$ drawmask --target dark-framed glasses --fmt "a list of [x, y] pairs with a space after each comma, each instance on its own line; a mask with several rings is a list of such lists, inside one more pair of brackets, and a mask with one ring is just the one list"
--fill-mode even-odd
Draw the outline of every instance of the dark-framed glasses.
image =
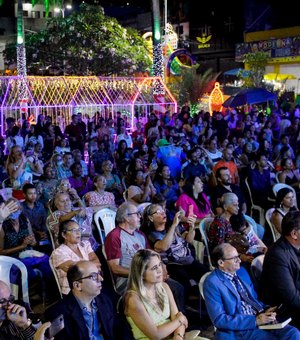
[[141, 216], [141, 213], [138, 211], [135, 212], [129, 213], [128, 212], [127, 216], [135, 215], [136, 213], [137, 216]]
[[85, 279], [90, 279], [94, 281], [100, 281], [100, 278], [102, 278], [102, 271], [98, 271], [100, 272], [94, 272], [90, 274], [87, 276], [80, 278], [77, 280], [75, 281], [79, 281]]
[[222, 258], [223, 261], [227, 261], [234, 260], [234, 262], [236, 262], [240, 260], [240, 255], [235, 256], [230, 258]]
[[7, 299], [5, 298], [0, 299], [0, 305], [6, 305], [10, 303], [13, 303], [15, 301], [15, 297], [12, 295], [10, 295]]

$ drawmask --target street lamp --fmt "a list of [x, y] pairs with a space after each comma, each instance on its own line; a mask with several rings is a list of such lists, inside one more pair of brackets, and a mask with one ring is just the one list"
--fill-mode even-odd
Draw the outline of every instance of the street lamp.
[[65, 10], [70, 10], [72, 9], [72, 5], [68, 4], [67, 4], [61, 8], [57, 7], [54, 8], [55, 13], [57, 13], [61, 12], [62, 14], [62, 18], [66, 17], [65, 16]]

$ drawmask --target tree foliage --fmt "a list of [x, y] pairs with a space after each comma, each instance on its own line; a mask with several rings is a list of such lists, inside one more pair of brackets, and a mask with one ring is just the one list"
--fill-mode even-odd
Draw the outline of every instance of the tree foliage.
[[[84, 3], [80, 6], [80, 10], [65, 18], [60, 17], [48, 19], [47, 28], [36, 34], [30, 34], [26, 35], [26, 54], [27, 58], [28, 74], [37, 74], [39, 70], [53, 67], [68, 75], [97, 75], [108, 76], [112, 75], [123, 76], [130, 76], [137, 72], [150, 72], [151, 68], [151, 60], [144, 41], [137, 31], [131, 28], [125, 29], [113, 18], [105, 16], [103, 8], [100, 6], [88, 5]], [[5, 49], [4, 54], [5, 60], [8, 65], [16, 62], [15, 46], [11, 45]]]
[[170, 82], [168, 85], [172, 92], [175, 96], [180, 106], [181, 106], [187, 101], [193, 106], [197, 106], [201, 97], [206, 93], [211, 91], [213, 89], [213, 85], [217, 78], [217, 74], [216, 74], [210, 69], [206, 70], [202, 75], [197, 72], [199, 65], [194, 65], [187, 68], [182, 68], [181, 72], [181, 76], [177, 77], [174, 81]]
[[244, 87], [256, 87], [258, 88], [265, 87], [265, 83], [263, 81], [265, 72], [265, 68], [268, 62], [269, 57], [268, 57], [267, 53], [263, 52], [257, 52], [253, 53], [249, 53], [245, 55], [244, 59], [244, 63], [248, 65], [249, 75], [246, 76], [248, 77], [241, 77], [244, 81]]

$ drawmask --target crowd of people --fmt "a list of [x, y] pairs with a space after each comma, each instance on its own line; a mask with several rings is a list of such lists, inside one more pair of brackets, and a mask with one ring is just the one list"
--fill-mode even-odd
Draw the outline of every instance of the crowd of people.
[[[83, 117], [81, 113], [73, 114], [70, 123], [62, 131], [46, 113], [39, 114], [36, 125], [25, 120], [21, 125], [12, 117], [7, 118], [5, 136], [1, 141], [0, 179], [2, 183], [0, 209], [0, 254], [16, 258], [25, 264], [28, 274], [29, 290], [33, 288], [40, 272], [46, 299], [46, 309], [42, 321], [52, 321], [62, 313], [64, 320], [64, 327], [54, 339], [167, 339], [200, 338], [197, 331], [191, 335], [186, 310], [193, 299], [201, 299], [198, 282], [207, 275], [204, 285], [205, 307], [216, 330], [215, 339], [289, 339], [300, 339], [300, 254], [300, 214], [298, 210], [300, 187], [300, 119], [297, 106], [286, 111], [275, 107], [268, 114], [254, 106], [247, 113], [233, 109], [211, 114], [201, 111], [192, 116], [189, 107], [186, 103], [177, 114], [150, 112], [146, 123], [142, 124], [136, 115], [133, 129], [128, 124], [129, 120], [119, 112], [106, 119], [98, 113], [91, 117]], [[10, 289], [0, 276], [0, 338], [41, 339], [50, 323], [46, 323], [37, 331], [26, 321], [29, 308], [13, 301]], [[94, 221], [94, 214], [105, 207], [116, 211], [115, 228], [109, 233], [100, 237]], [[251, 201], [265, 211], [274, 206], [271, 220], [277, 232], [278, 241], [274, 242], [268, 227], [255, 215], [252, 225], [247, 218], [251, 211]], [[208, 249], [214, 268], [212, 273], [207, 260], [200, 257], [195, 245], [203, 240], [198, 225], [205, 217], [212, 220], [207, 232]], [[276, 321], [276, 306], [284, 305], [285, 317], [292, 316], [291, 323], [280, 330], [261, 330], [259, 325]], [[252, 283], [251, 262], [262, 253], [265, 257], [259, 291], [255, 292]], [[260, 310], [254, 307], [238, 293], [240, 287], [261, 306]], [[274, 194], [272, 188], [277, 181], [288, 185]], [[11, 272], [11, 281], [17, 285], [20, 279], [18, 270]]]

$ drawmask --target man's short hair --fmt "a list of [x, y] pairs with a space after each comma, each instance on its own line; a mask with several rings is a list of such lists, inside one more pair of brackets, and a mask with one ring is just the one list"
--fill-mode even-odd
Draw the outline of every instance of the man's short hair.
[[133, 205], [132, 203], [124, 202], [118, 208], [116, 214], [116, 221], [118, 224], [123, 223], [125, 222], [125, 218], [126, 218], [129, 212], [129, 207]]
[[36, 188], [33, 184], [29, 183], [27, 183], [23, 185], [22, 190], [25, 195], [26, 195], [27, 191], [30, 189], [36, 189]]
[[282, 236], [289, 236], [293, 230], [299, 230], [300, 228], [300, 211], [290, 211], [284, 216], [282, 220], [281, 227], [282, 231], [281, 232]]
[[212, 250], [211, 257], [212, 265], [217, 268], [219, 267], [219, 265], [218, 261], [224, 257], [224, 252], [225, 248], [229, 246], [229, 244], [227, 243], [223, 243], [218, 245]]
[[[73, 283], [77, 281], [82, 277], [83, 277], [83, 273], [82, 273], [79, 268], [80, 264], [84, 261], [80, 261], [75, 264], [69, 267], [69, 268], [67, 272], [67, 278], [70, 289], [73, 289]], [[90, 262], [88, 261], [87, 261], [85, 262]]]
[[69, 156], [69, 155], [73, 157], [73, 156], [72, 152], [68, 152], [70, 151], [66, 152], [61, 156], [64, 158], [67, 156]]
[[215, 173], [216, 178], [221, 178], [221, 171], [228, 170], [228, 168], [224, 166], [221, 167], [216, 170], [216, 175]]

